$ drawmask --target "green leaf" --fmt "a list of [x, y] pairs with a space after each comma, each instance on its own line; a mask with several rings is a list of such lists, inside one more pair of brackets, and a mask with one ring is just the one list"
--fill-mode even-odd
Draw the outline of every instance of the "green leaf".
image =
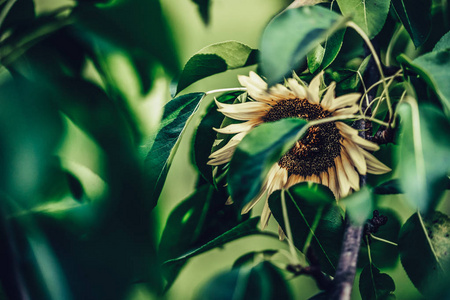
[[447, 113], [450, 113], [450, 85], [447, 84], [450, 80], [450, 75], [448, 71], [450, 67], [450, 50], [445, 51], [431, 52], [421, 56], [410, 62], [405, 56], [402, 56], [401, 61], [404, 64], [410, 69], [422, 77], [431, 89], [436, 93]]
[[176, 268], [180, 265], [184, 264], [186, 260], [193, 257], [215, 248], [223, 245], [227, 243], [235, 240], [249, 235], [262, 233], [257, 229], [257, 225], [259, 221], [259, 217], [254, 217], [238, 225], [206, 243], [201, 246], [175, 258], [165, 261], [162, 268], [169, 272], [171, 268]]
[[278, 250], [265, 250], [261, 251], [255, 251], [247, 253], [238, 258], [234, 263], [232, 267], [233, 268], [240, 267], [244, 265], [253, 264], [262, 260], [270, 260], [271, 257], [277, 253], [278, 253]]
[[374, 188], [374, 193], [380, 195], [384, 195], [401, 194], [404, 192], [401, 190], [400, 183], [399, 179], [393, 179], [382, 183]]
[[[191, 250], [200, 247], [229, 230], [248, 218], [248, 215], [242, 216], [236, 206], [232, 205], [225, 205], [228, 195], [223, 191], [216, 191], [212, 185], [204, 185], [198, 189], [195, 193], [182, 202], [171, 212], [164, 229], [161, 239], [159, 249], [159, 259], [161, 262], [178, 257]], [[166, 289], [173, 283], [184, 264], [177, 264], [178, 267], [164, 269], [164, 274], [168, 282]]]
[[346, 211], [348, 212], [349, 216], [353, 223], [360, 226], [364, 224], [369, 217], [372, 212], [373, 200], [373, 195], [371, 190], [366, 185], [362, 189], [353, 193], [347, 197], [341, 200], [346, 207]]
[[359, 284], [359, 288], [362, 300], [375, 300], [396, 299], [392, 292], [395, 291], [395, 284], [392, 278], [388, 274], [384, 273], [380, 273], [380, 270], [373, 264], [368, 264], [363, 270], [360, 276]]
[[203, 300], [215, 299], [218, 300], [225, 300], [229, 299], [238, 300], [252, 299], [259, 300], [266, 300], [293, 299], [286, 282], [281, 273], [270, 263], [265, 261], [255, 266], [241, 266], [219, 275], [214, 278], [204, 286], [200, 293], [196, 299]]
[[[207, 164], [215, 140], [217, 136], [217, 132], [212, 128], [219, 128], [221, 125], [224, 118], [223, 114], [217, 111], [217, 105], [213, 102], [208, 106], [207, 111], [198, 126], [193, 139], [192, 156], [194, 164], [205, 180], [214, 186], [214, 182], [212, 176], [212, 166]], [[217, 101], [225, 103], [229, 103], [238, 97], [243, 92], [235, 92], [224, 94], [217, 98]]]
[[197, 81], [212, 75], [230, 70], [252, 65], [256, 63], [257, 50], [253, 49], [246, 45], [236, 41], [228, 41], [210, 45], [202, 49], [189, 59], [184, 68], [180, 76], [176, 85], [172, 86], [171, 92], [173, 96], [177, 94], [188, 86]]
[[177, 148], [180, 138], [183, 133], [187, 123], [190, 118], [197, 110], [200, 102], [204, 97], [206, 93], [190, 93], [173, 99], [164, 106], [164, 113], [159, 130], [147, 155], [145, 161], [145, 167], [150, 188], [150, 193], [152, 206], [156, 205], [173, 158]]
[[191, 0], [198, 5], [198, 9], [203, 21], [206, 25], [209, 24], [210, 14], [210, 0]]
[[293, 9], [288, 9], [274, 18], [265, 29], [262, 37], [260, 51], [261, 69], [266, 78], [269, 85], [272, 85], [281, 81], [295, 69], [302, 67], [307, 54], [322, 42], [343, 26], [346, 19], [328, 9], [317, 6], [304, 6]]
[[400, 232], [398, 245], [402, 264], [411, 281], [423, 295], [430, 299], [442, 299], [448, 290], [448, 283], [450, 279], [450, 241], [449, 237], [450, 227], [450, 217], [439, 212], [435, 212], [427, 217], [423, 217], [420, 213], [413, 214], [406, 222], [403, 226]]
[[427, 39], [431, 31], [431, 11], [432, 1], [430, 0], [417, 1], [413, 0], [392, 0], [393, 7], [397, 15], [405, 28], [409, 34], [416, 48], [422, 45]]
[[434, 209], [438, 203], [440, 197], [445, 190], [450, 163], [450, 141], [447, 136], [450, 129], [450, 122], [437, 108], [427, 105], [422, 105], [418, 107], [415, 102], [410, 101], [410, 105], [402, 104], [398, 109], [401, 119], [401, 126], [400, 135], [398, 140], [399, 146], [396, 152], [398, 163], [399, 178], [401, 187], [410, 203], [421, 211], [426, 212]]
[[270, 169], [303, 135], [307, 129], [305, 120], [294, 118], [289, 118], [274, 122], [261, 124], [246, 135], [237, 147], [230, 163], [228, 175], [229, 192], [235, 204], [242, 208], [254, 198], [259, 192], [267, 174]]
[[374, 38], [380, 31], [383, 27], [389, 12], [390, 2], [389, 0], [339, 0], [337, 1], [342, 14], [345, 16], [351, 17], [354, 22], [368, 35], [369, 39]]
[[14, 1], [4, 1], [0, 6], [0, 10], [2, 13], [2, 18], [0, 21], [0, 27], [2, 32], [9, 28], [16, 28], [19, 26], [23, 26], [23, 24], [30, 21], [34, 19], [35, 15], [35, 8], [34, 1], [30, 0], [18, 0]]
[[326, 38], [325, 42], [321, 45], [316, 46], [307, 56], [308, 69], [312, 73], [325, 69], [334, 61], [338, 54], [341, 48], [344, 39], [345, 29], [341, 29], [330, 36]]
[[448, 32], [438, 41], [433, 49], [433, 52], [443, 51], [450, 50], [450, 32]]
[[[292, 239], [296, 247], [301, 251], [306, 252], [310, 244], [321, 264], [322, 271], [330, 275], [334, 275], [340, 252], [344, 228], [344, 221], [341, 214], [341, 209], [337, 206], [332, 193], [327, 187], [317, 184], [309, 182], [303, 182], [292, 187], [286, 192], [285, 197], [289, 220], [291, 225], [292, 235]], [[285, 226], [281, 203], [281, 191], [276, 191], [269, 197], [269, 207], [278, 223], [285, 232]]]
[[[398, 259], [398, 248], [394, 245], [370, 238], [370, 247], [372, 262], [383, 268], [391, 268], [396, 266]], [[377, 232], [373, 233], [374, 236], [381, 238], [394, 243], [397, 243], [398, 239], [398, 235], [402, 224], [398, 215], [393, 210], [385, 208], [377, 208], [379, 214], [387, 217], [388, 219], [387, 223], [379, 228]], [[358, 267], [362, 268], [370, 262], [368, 256], [368, 248], [366, 242], [362, 242], [358, 258]]]

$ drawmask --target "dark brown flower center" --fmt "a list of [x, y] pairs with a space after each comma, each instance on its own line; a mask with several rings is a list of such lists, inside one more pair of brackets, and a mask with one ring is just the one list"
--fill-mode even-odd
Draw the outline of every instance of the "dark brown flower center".
[[[287, 169], [290, 174], [295, 174], [303, 176], [309, 176], [313, 174], [319, 175], [322, 171], [327, 171], [329, 167], [334, 166], [334, 159], [340, 155], [341, 147], [340, 141], [342, 137], [334, 122], [331, 122], [310, 127], [304, 137], [298, 141], [290, 151], [281, 158], [278, 163], [282, 167]], [[325, 118], [331, 116], [331, 113], [323, 109], [320, 105], [312, 104], [307, 99], [292, 99], [280, 101], [270, 109], [266, 115], [262, 118], [264, 122], [273, 122], [284, 118], [293, 117], [297, 117], [309, 120], [315, 120]]]

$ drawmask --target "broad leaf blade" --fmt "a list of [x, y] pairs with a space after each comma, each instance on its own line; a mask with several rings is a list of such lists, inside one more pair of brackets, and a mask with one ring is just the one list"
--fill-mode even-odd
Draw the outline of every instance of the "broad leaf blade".
[[413, 283], [422, 294], [431, 299], [442, 299], [445, 294], [450, 277], [450, 240], [447, 235], [450, 229], [450, 217], [439, 212], [435, 212], [427, 217], [423, 217], [418, 213], [411, 216], [403, 226], [400, 232], [398, 245], [402, 264], [406, 272]]
[[[291, 223], [292, 239], [296, 247], [301, 251], [306, 251], [310, 244], [321, 264], [322, 271], [330, 275], [334, 275], [340, 251], [344, 229], [344, 221], [341, 214], [341, 209], [336, 205], [333, 194], [327, 187], [317, 184], [308, 182], [304, 182], [290, 188], [285, 195], [288, 217]], [[281, 191], [276, 191], [269, 197], [269, 205], [270, 209], [281, 228], [285, 231], [285, 225], [281, 205]]]
[[413, 1], [415, 0], [392, 0], [393, 7], [397, 15], [401, 21], [403, 25], [408, 32], [416, 48], [422, 45], [427, 39], [431, 31], [431, 12], [432, 0]]
[[186, 124], [192, 115], [198, 109], [198, 105], [205, 95], [205, 93], [192, 93], [177, 97], [168, 102], [164, 108], [164, 112], [159, 131], [145, 159], [145, 167], [150, 188], [150, 193], [152, 206], [155, 206], [160, 194], [172, 160], [181, 136], [185, 128]]
[[339, 0], [337, 1], [342, 14], [345, 16], [351, 17], [352, 19], [368, 36], [371, 39], [377, 35], [383, 27], [389, 12], [390, 2], [389, 0]]
[[374, 188], [374, 193], [380, 195], [385, 195], [400, 194], [404, 192], [401, 190], [400, 183], [399, 179], [391, 179], [393, 180], [386, 181], [379, 185]]
[[203, 300], [215, 299], [220, 300], [228, 300], [226, 299], [241, 300], [251, 299], [260, 300], [273, 300], [284, 299], [288, 300], [293, 299], [285, 280], [280, 272], [270, 263], [265, 261], [255, 266], [241, 266], [234, 268], [230, 271], [221, 274], [212, 279], [202, 290], [197, 298]]
[[276, 17], [270, 22], [264, 31], [261, 43], [261, 68], [263, 73], [266, 77], [269, 85], [272, 85], [281, 81], [294, 70], [301, 67], [307, 54], [319, 44], [336, 31], [343, 26], [345, 19], [328, 9], [317, 6], [304, 6], [297, 8], [287, 10]]
[[314, 73], [327, 68], [336, 58], [341, 48], [343, 41], [344, 36], [346, 29], [341, 29], [330, 36], [326, 38], [325, 42], [321, 45], [314, 48], [314, 50], [309, 53], [307, 57], [308, 67], [311, 73]]
[[444, 51], [446, 50], [450, 50], [450, 32], [448, 32], [438, 41], [433, 49], [433, 52]]
[[416, 104], [411, 104], [413, 109], [408, 104], [402, 104], [398, 110], [401, 116], [401, 127], [399, 139], [399, 146], [396, 152], [398, 163], [399, 179], [401, 187], [410, 203], [415, 207], [424, 212], [431, 210], [437, 205], [440, 197], [445, 190], [450, 163], [450, 141], [447, 136], [450, 129], [450, 125], [443, 113], [433, 106], [425, 105], [417, 107]]
[[245, 136], [238, 146], [231, 161], [228, 176], [228, 181], [230, 194], [234, 202], [241, 208], [251, 201], [259, 192], [266, 176], [269, 170], [293, 145], [298, 140], [302, 137], [306, 130], [306, 121], [301, 119], [289, 118], [270, 123], [265, 123], [255, 128]]
[[393, 280], [390, 276], [385, 273], [380, 273], [380, 270], [373, 264], [368, 264], [363, 270], [360, 276], [359, 284], [359, 288], [362, 300], [378, 300], [395, 299], [395, 297], [392, 292], [395, 291], [395, 284]]
[[230, 70], [252, 65], [256, 63], [256, 58], [257, 50], [253, 49], [246, 45], [236, 41], [228, 41], [210, 45], [202, 49], [189, 59], [184, 68], [175, 87], [171, 92], [173, 96], [177, 94], [188, 86], [197, 81], [212, 75]]
[[357, 191], [345, 198], [340, 201], [345, 205], [345, 206], [349, 216], [353, 223], [360, 226], [364, 225], [364, 224], [369, 217], [372, 212], [373, 200], [373, 195], [371, 190], [365, 185], [361, 190]]

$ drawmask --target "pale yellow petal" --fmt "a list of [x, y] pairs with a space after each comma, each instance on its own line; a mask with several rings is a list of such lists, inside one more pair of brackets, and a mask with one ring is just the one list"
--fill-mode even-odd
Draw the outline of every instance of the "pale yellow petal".
[[276, 84], [276, 85], [272, 87], [269, 89], [269, 93], [278, 100], [293, 99], [297, 98], [295, 94], [290, 90], [283, 85], [279, 84]]
[[282, 241], [286, 238], [286, 235], [285, 235], [283, 230], [282, 230], [281, 226], [278, 226], [278, 228], [279, 240]]
[[291, 174], [289, 177], [285, 186], [285, 189], [287, 189], [301, 182], [305, 181], [305, 178], [302, 176], [295, 174]]
[[299, 99], [304, 99], [307, 97], [307, 93], [305, 88], [298, 83], [298, 81], [292, 78], [289, 78], [288, 81], [290, 88]]
[[342, 149], [341, 152], [341, 158], [342, 164], [346, 173], [351, 187], [355, 190], [359, 190], [359, 181], [360, 181], [358, 172], [356, 171], [354, 166], [352, 164], [349, 157], [344, 149]]
[[357, 105], [353, 105], [353, 106], [336, 110], [337, 111], [334, 111], [332, 115], [334, 116], [347, 115], [352, 115], [358, 112], [359, 108], [359, 106]]
[[234, 202], [231, 197], [232, 196], [228, 197], [226, 203], [225, 201], [225, 205], [232, 205]]
[[266, 201], [264, 207], [262, 211], [260, 225], [261, 230], [264, 230], [268, 225], [269, 220], [271, 215], [271, 212], [269, 208], [268, 201]]
[[273, 104], [277, 102], [270, 96], [270, 94], [266, 91], [267, 87], [262, 87], [259, 85], [254, 83], [254, 82], [250, 77], [239, 75], [238, 79], [241, 85], [247, 88], [247, 92], [251, 98], [252, 98], [258, 101], [270, 104]]
[[268, 86], [266, 82], [258, 75], [253, 71], [250, 71], [249, 74], [249, 78], [253, 81], [254, 85], [258, 86], [259, 87], [264, 90], [268, 88]]
[[321, 181], [318, 175], [314, 174], [313, 173], [310, 177], [310, 181], [316, 183], [320, 184], [321, 182]]
[[357, 130], [346, 124], [342, 122], [335, 122], [336, 127], [343, 133], [349, 135], [349, 136], [358, 135], [358, 130]]
[[264, 122], [259, 118], [255, 118], [245, 122], [236, 124], [232, 124], [227, 126], [223, 128], [214, 128], [215, 131], [224, 134], [233, 134], [242, 132], [246, 132], [253, 128], [254, 127]]
[[375, 174], [383, 174], [387, 173], [391, 171], [391, 169], [381, 162], [374, 156], [368, 152], [364, 150], [362, 150], [362, 152], [367, 162], [368, 173]]
[[320, 73], [313, 78], [307, 90], [307, 98], [310, 103], [315, 104], [319, 104], [320, 99], [319, 96], [320, 86], [323, 80], [323, 76], [324, 72], [322, 70]]
[[248, 102], [236, 104], [227, 104], [221, 103], [215, 100], [218, 107], [218, 111], [226, 116], [236, 120], [242, 120], [244, 121], [264, 116], [271, 108], [271, 106], [261, 102]]
[[333, 193], [336, 199], [339, 199], [339, 190], [337, 182], [335, 167], [331, 167], [329, 168], [328, 169], [328, 186]]
[[328, 173], [326, 172], [322, 172], [320, 175], [321, 183], [326, 186], [328, 187], [329, 182], [328, 177]]
[[350, 137], [353, 143], [363, 148], [371, 151], [375, 151], [379, 150], [379, 145], [377, 145], [377, 144], [367, 140], [357, 135], [354, 135]]
[[288, 173], [286, 169], [279, 167], [278, 166], [278, 170], [275, 173], [272, 181], [269, 181], [268, 186], [268, 195], [272, 194], [275, 190], [279, 190], [283, 188], [286, 184], [288, 177]]
[[340, 193], [341, 197], [343, 197], [347, 196], [351, 189], [350, 184], [345, 171], [343, 167], [342, 162], [340, 156], [339, 156], [335, 158], [336, 176], [338, 180]]
[[327, 109], [332, 105], [335, 95], [335, 91], [336, 83], [334, 82], [332, 82], [329, 86], [327, 91], [324, 96], [321, 102], [321, 106], [326, 109]]
[[361, 94], [357, 93], [350, 93], [352, 94], [347, 94], [334, 99], [333, 103], [332, 104], [329, 108], [330, 111], [332, 111], [349, 106], [353, 106], [359, 100], [361, 96]]
[[351, 140], [344, 138], [341, 142], [350, 158], [357, 169], [360, 175], [365, 175], [367, 171], [367, 167], [365, 158], [362, 152], [364, 150], [354, 144]]

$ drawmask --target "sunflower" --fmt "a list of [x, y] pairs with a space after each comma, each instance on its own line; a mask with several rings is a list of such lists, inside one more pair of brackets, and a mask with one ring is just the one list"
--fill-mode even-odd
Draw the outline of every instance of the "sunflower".
[[[309, 181], [325, 185], [330, 188], [337, 200], [346, 196], [360, 188], [359, 175], [372, 174], [383, 174], [391, 170], [367, 151], [375, 151], [379, 149], [378, 145], [360, 137], [357, 130], [342, 122], [337, 121], [311, 126], [302, 138], [277, 162], [271, 168], [258, 195], [241, 210], [243, 214], [249, 212], [260, 199], [265, 199], [265, 204], [261, 217], [261, 223], [262, 229], [266, 227], [271, 214], [267, 200], [269, 195], [276, 190], [290, 187], [301, 182]], [[249, 76], [238, 76], [239, 81], [246, 89], [251, 101], [235, 104], [224, 104], [217, 101], [218, 110], [224, 115], [232, 119], [245, 122], [230, 125], [215, 130], [221, 134], [235, 134], [226, 145], [211, 154], [209, 164], [215, 166], [229, 162], [238, 144], [251, 129], [263, 123], [276, 121], [284, 118], [297, 117], [308, 120], [317, 120], [333, 116], [352, 115], [358, 111], [359, 92], [348, 94], [335, 98], [335, 91], [336, 83], [332, 82], [326, 89], [320, 89], [323, 79], [323, 72], [316, 76], [308, 85], [299, 79], [289, 78], [286, 86], [278, 84], [269, 88], [266, 82], [254, 72], [250, 72]]]

